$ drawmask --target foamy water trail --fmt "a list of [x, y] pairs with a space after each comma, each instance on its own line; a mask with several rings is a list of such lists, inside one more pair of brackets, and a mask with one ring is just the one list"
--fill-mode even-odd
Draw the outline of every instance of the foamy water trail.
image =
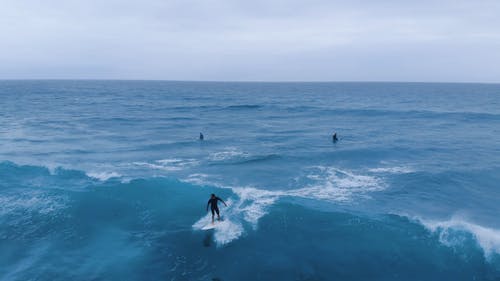
[[208, 157], [208, 160], [213, 161], [222, 161], [231, 160], [235, 158], [246, 158], [250, 156], [250, 154], [246, 152], [244, 152], [234, 147], [229, 147], [225, 149], [226, 150], [211, 153]]
[[199, 161], [192, 159], [180, 159], [175, 158], [171, 159], [163, 159], [157, 160], [153, 162], [133, 162], [134, 165], [139, 166], [145, 167], [157, 170], [168, 171], [166, 172], [180, 171], [185, 169], [191, 167], [198, 165]]
[[[218, 245], [222, 245], [230, 242], [242, 235], [244, 230], [243, 225], [246, 224], [250, 225], [252, 229], [256, 230], [260, 219], [268, 213], [268, 209], [278, 200], [285, 197], [296, 197], [341, 203], [351, 200], [357, 196], [364, 196], [368, 193], [382, 190], [386, 187], [381, 180], [372, 176], [358, 175], [352, 172], [330, 167], [314, 167], [308, 177], [313, 183], [303, 188], [288, 190], [269, 190], [252, 187], [227, 187], [208, 180], [209, 176], [204, 174], [194, 174], [188, 177], [185, 181], [202, 185], [210, 185], [222, 188], [229, 188], [238, 197], [231, 204], [228, 210], [222, 210], [228, 220], [221, 227], [217, 227], [215, 231], [215, 239]], [[194, 224], [193, 228], [198, 230], [211, 221], [211, 215], [207, 215]], [[222, 235], [221, 231], [229, 231]]]
[[415, 172], [415, 170], [409, 167], [401, 166], [398, 166], [394, 167], [385, 167], [373, 168], [369, 169], [369, 172], [376, 173], [380, 173], [399, 174], [404, 174], [411, 173]]
[[313, 167], [313, 170], [307, 177], [314, 182], [303, 188], [292, 190], [284, 191], [285, 195], [335, 202], [347, 202], [358, 196], [364, 196], [371, 192], [381, 191], [387, 187], [381, 179], [373, 176], [361, 175], [348, 171], [332, 167], [316, 166], [318, 167]]
[[122, 177], [122, 175], [116, 172], [109, 172], [103, 171], [101, 172], [90, 172], [86, 173], [88, 177], [96, 179], [102, 181], [106, 181], [112, 178], [118, 178]]

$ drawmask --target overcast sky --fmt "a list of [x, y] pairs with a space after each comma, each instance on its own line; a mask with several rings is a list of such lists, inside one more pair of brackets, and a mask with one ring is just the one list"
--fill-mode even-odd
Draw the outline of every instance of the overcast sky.
[[443, 1], [367, 0], [340, 1], [330, 0], [238, 0], [232, 1], [214, 0], [0, 0], [0, 79], [50, 78], [200, 80], [319, 81], [439, 81], [462, 82], [500, 82], [500, 0]]

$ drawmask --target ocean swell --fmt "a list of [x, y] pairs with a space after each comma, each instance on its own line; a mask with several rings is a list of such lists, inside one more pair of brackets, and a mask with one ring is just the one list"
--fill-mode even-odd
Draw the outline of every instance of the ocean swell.
[[465, 243], [475, 242], [483, 251], [487, 259], [500, 258], [500, 229], [496, 229], [482, 226], [468, 221], [457, 216], [447, 220], [431, 220], [419, 219], [420, 222], [432, 232], [439, 235], [439, 240], [445, 245], [452, 247], [464, 247]]
[[[205, 183], [197, 184], [166, 178], [135, 179], [125, 183], [120, 181], [88, 178], [82, 182], [85, 173], [61, 169], [55, 175], [42, 167], [20, 166], [10, 163], [0, 165], [1, 186], [0, 193], [0, 244], [5, 258], [0, 260], [2, 268], [13, 268], [7, 276], [13, 280], [35, 279], [42, 274], [56, 279], [78, 263], [77, 278], [84, 276], [98, 279], [107, 276], [140, 280], [136, 270], [155, 270], [170, 278], [187, 274], [201, 280], [221, 274], [230, 280], [247, 269], [265, 271], [268, 259], [284, 259], [282, 274], [294, 279], [295, 270], [313, 279], [326, 280], [329, 273], [348, 278], [359, 275], [342, 275], [341, 268], [331, 265], [361, 266], [373, 275], [385, 276], [386, 272], [375, 270], [389, 260], [393, 265], [393, 270], [406, 280], [414, 280], [407, 272], [419, 269], [418, 279], [434, 276], [457, 278], [480, 276], [482, 280], [494, 280], [500, 276], [496, 268], [500, 241], [498, 230], [456, 218], [444, 221], [414, 220], [392, 215], [357, 214], [309, 209], [298, 204], [293, 198], [304, 198], [338, 204], [365, 197], [386, 187], [381, 179], [336, 168], [321, 166], [308, 169], [307, 177], [313, 182], [308, 186], [293, 190], [266, 190], [249, 187], [224, 187]], [[224, 221], [215, 230], [201, 231], [202, 227], [210, 223], [211, 215], [204, 212], [209, 193], [216, 193], [227, 201], [228, 207], [220, 206]], [[216, 256], [221, 258], [221, 266], [241, 257], [242, 251], [246, 251], [249, 259], [257, 261], [247, 267], [242, 265], [236, 270], [220, 271], [208, 266]], [[362, 251], [368, 257], [359, 259], [355, 264], [349, 258]], [[314, 264], [314, 268], [305, 267], [296, 260], [306, 259]], [[208, 179], [201, 174], [191, 178], [201, 181]], [[484, 272], [477, 276], [477, 268], [484, 268]], [[18, 176], [7, 177], [6, 170]], [[116, 266], [126, 264], [130, 271]], [[63, 257], [74, 257], [68, 264]], [[319, 186], [325, 186], [326, 192], [319, 191]], [[36, 179], [37, 184], [33, 187], [29, 183]], [[222, 258], [220, 250], [229, 260]], [[73, 187], [84, 182], [85, 186]], [[37, 273], [29, 268], [38, 268]], [[211, 247], [214, 240], [216, 247]]]

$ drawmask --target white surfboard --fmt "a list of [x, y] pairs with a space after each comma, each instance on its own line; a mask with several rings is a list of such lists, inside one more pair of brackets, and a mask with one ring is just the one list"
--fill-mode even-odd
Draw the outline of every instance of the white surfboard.
[[208, 230], [216, 228], [218, 224], [218, 222], [211, 223], [211, 222], [200, 229], [204, 230]]
[[223, 221], [222, 218], [220, 221], [216, 220], [212, 223], [213, 222], [210, 222], [201, 228], [203, 230], [208, 230], [217, 228]]

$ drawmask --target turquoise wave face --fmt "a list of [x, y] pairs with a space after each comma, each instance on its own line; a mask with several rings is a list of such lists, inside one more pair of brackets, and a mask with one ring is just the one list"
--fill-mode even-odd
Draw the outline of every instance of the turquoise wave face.
[[[123, 81], [0, 81], [0, 280], [322, 280], [496, 280], [500, 278], [500, 224], [499, 219], [500, 139], [495, 136], [500, 132], [500, 85], [466, 84], [359, 83], [210, 83]], [[215, 193], [227, 202], [228, 207], [220, 206], [224, 221], [210, 231], [201, 230], [212, 220], [205, 208], [210, 193]], [[335, 131], [340, 141], [331, 142]]]
[[[10, 280], [109, 279], [145, 280], [161, 278], [174, 279], [188, 275], [191, 280], [237, 280], [276, 279], [327, 280], [333, 276], [344, 279], [382, 278], [388, 280], [405, 280], [440, 279], [468, 280], [474, 278], [485, 280], [498, 278], [498, 255], [487, 256], [473, 229], [443, 224], [434, 229], [419, 221], [402, 216], [390, 214], [355, 214], [337, 211], [326, 212], [301, 206], [285, 195], [263, 209], [250, 199], [228, 189], [190, 184], [165, 178], [139, 179], [126, 183], [116, 180], [100, 181], [87, 177], [81, 172], [58, 169], [52, 173], [44, 168], [3, 163], [1, 172], [2, 224], [0, 230], [1, 264], [3, 279]], [[228, 201], [228, 208], [220, 207], [226, 226], [213, 230], [201, 231], [196, 223], [206, 215], [202, 203], [212, 191]], [[248, 217], [249, 210], [264, 212], [255, 221]]]

